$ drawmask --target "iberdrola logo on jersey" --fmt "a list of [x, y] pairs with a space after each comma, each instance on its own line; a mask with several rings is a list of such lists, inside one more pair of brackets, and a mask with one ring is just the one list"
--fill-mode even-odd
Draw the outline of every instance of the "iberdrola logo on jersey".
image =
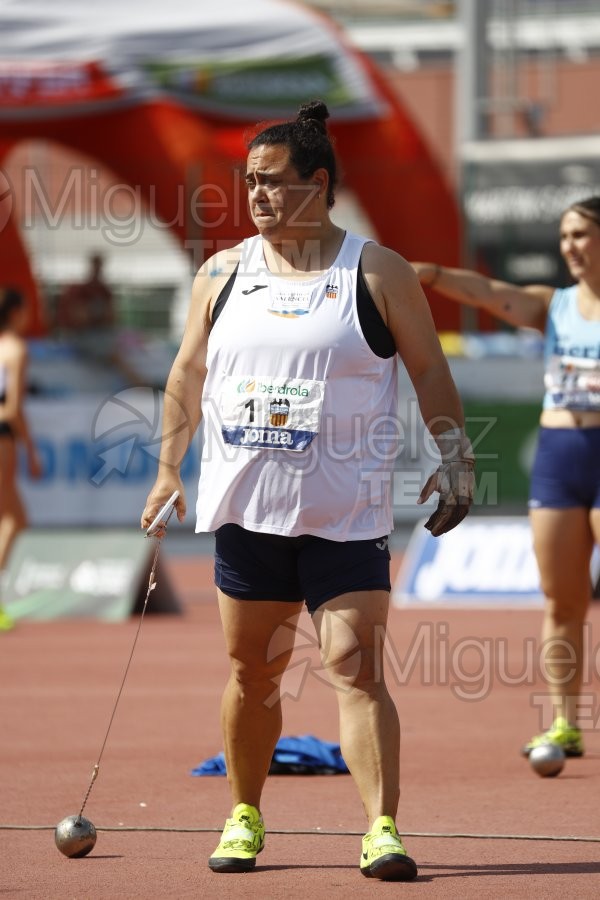
[[242, 379], [237, 386], [237, 393], [246, 393], [250, 394], [254, 393], [285, 396], [308, 397], [310, 392], [303, 384], [290, 384], [282, 383], [278, 384], [257, 380], [253, 378]]

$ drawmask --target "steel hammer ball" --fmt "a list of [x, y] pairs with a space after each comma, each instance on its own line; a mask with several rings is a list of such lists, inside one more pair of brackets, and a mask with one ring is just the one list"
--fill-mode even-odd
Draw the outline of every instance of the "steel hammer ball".
[[92, 822], [80, 815], [73, 815], [65, 818], [55, 827], [55, 843], [60, 852], [70, 858], [80, 858], [86, 856], [95, 846], [97, 835], [95, 827]]
[[543, 777], [552, 777], [556, 776], [562, 771], [565, 761], [565, 756], [564, 752], [559, 746], [551, 744], [544, 744], [532, 749], [529, 755], [529, 762], [537, 774]]

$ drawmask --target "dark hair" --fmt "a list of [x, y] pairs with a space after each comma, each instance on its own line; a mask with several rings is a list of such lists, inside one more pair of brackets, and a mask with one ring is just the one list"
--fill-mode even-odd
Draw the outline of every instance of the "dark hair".
[[22, 308], [24, 304], [23, 296], [17, 289], [9, 287], [10, 288], [0, 289], [0, 331], [3, 331], [9, 323], [11, 315], [14, 311]]
[[573, 211], [590, 220], [600, 227], [600, 196], [593, 196], [577, 202], [570, 205], [566, 211]]
[[285, 145], [289, 150], [289, 159], [301, 178], [308, 178], [319, 168], [324, 168], [328, 172], [329, 180], [327, 195], [327, 205], [331, 210], [335, 201], [335, 189], [337, 182], [337, 165], [334, 150], [325, 123], [329, 115], [327, 107], [322, 100], [314, 100], [300, 106], [296, 119], [266, 127], [249, 141], [247, 149], [253, 149], [259, 146]]

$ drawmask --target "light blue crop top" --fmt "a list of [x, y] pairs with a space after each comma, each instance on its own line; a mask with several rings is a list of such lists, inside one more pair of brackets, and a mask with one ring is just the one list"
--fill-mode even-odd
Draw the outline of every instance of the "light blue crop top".
[[579, 311], [577, 301], [577, 285], [564, 289], [557, 289], [553, 295], [549, 308], [545, 339], [544, 409], [600, 410], [600, 321], [586, 320]]

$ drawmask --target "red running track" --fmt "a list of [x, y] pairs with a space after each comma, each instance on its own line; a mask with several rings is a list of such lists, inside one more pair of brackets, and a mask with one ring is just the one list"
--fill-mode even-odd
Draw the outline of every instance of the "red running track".
[[[22, 623], [12, 632], [0, 635], [1, 733], [0, 798], [0, 897], [18, 900], [201, 898], [334, 898], [402, 895], [423, 898], [597, 898], [600, 894], [600, 842], [509, 839], [505, 836], [600, 836], [600, 734], [599, 729], [600, 603], [593, 609], [588, 639], [592, 657], [585, 691], [587, 720], [585, 759], [569, 761], [559, 778], [541, 779], [518, 754], [520, 743], [540, 726], [541, 680], [523, 666], [528, 653], [535, 663], [540, 612], [393, 609], [390, 620], [388, 681], [401, 713], [403, 798], [397, 824], [406, 836], [406, 847], [419, 863], [420, 877], [413, 884], [397, 885], [368, 881], [359, 874], [360, 835], [366, 823], [350, 776], [282, 776], [269, 778], [262, 807], [268, 830], [310, 832], [295, 835], [271, 833], [256, 870], [248, 875], [216, 875], [205, 865], [230, 806], [225, 778], [191, 778], [191, 767], [220, 750], [219, 701], [227, 666], [207, 560], [168, 560], [170, 571], [184, 601], [184, 616], [146, 616], [101, 766], [85, 812], [100, 831], [91, 856], [69, 861], [55, 849], [52, 830], [30, 830], [78, 812], [97, 758], [138, 624], [136, 619], [116, 624], [72, 620], [44, 624]], [[338, 740], [335, 696], [320, 672], [308, 617], [301, 622], [308, 646], [294, 652], [297, 665], [284, 680], [284, 734], [313, 734], [325, 740]], [[138, 831], [102, 831], [123, 826]], [[9, 825], [27, 826], [27, 830], [8, 830]], [[445, 835], [486, 835], [488, 839]]]

